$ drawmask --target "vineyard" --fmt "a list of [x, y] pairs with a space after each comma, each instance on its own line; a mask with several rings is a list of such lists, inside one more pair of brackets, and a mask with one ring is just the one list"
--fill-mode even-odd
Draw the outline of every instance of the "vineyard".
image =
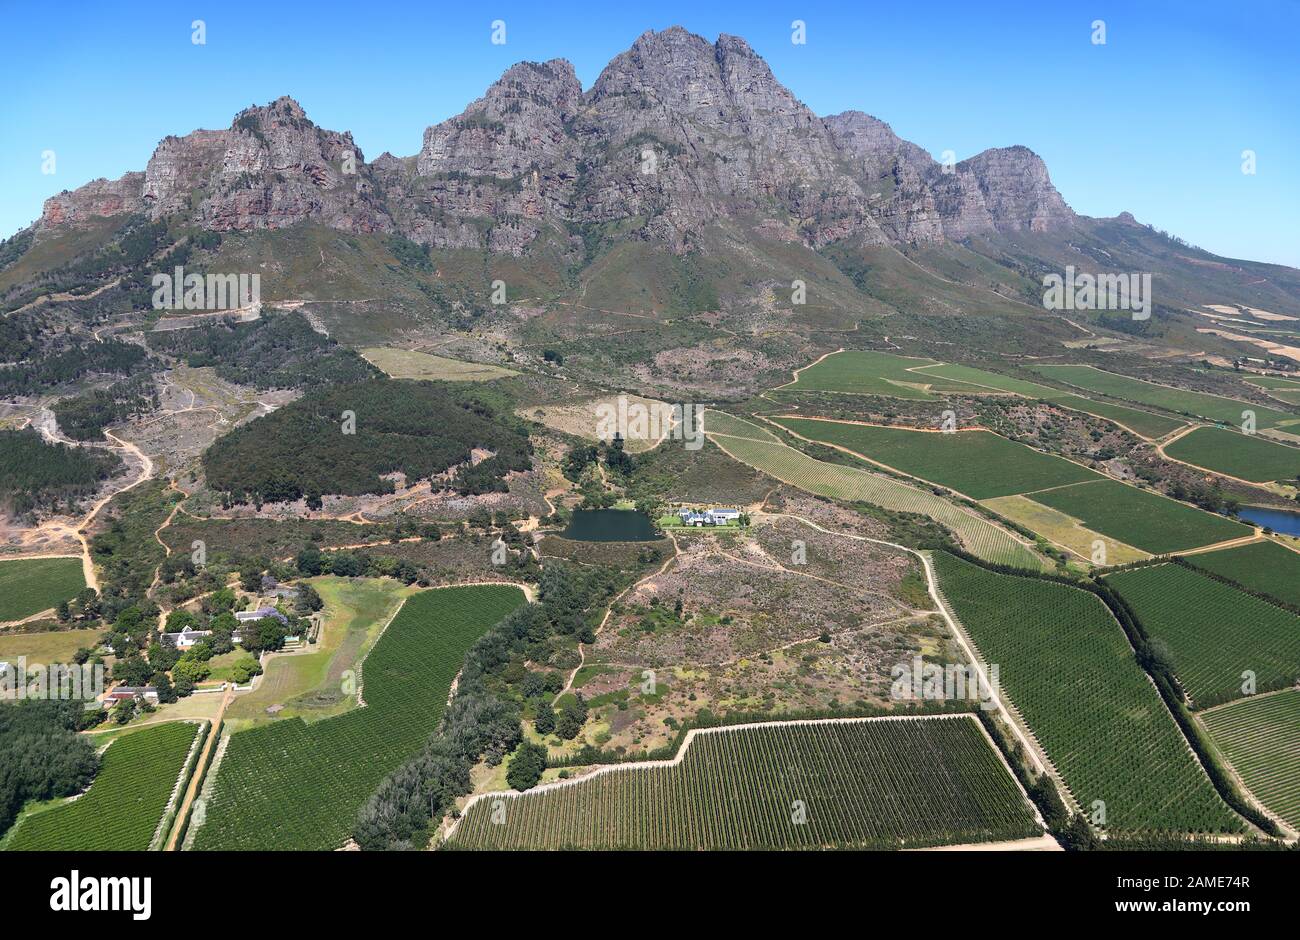
[[471, 644], [525, 600], [522, 590], [502, 584], [432, 589], [409, 598], [362, 664], [364, 707], [310, 724], [295, 717], [232, 734], [194, 841], [195, 848], [225, 850], [329, 850], [346, 842], [359, 809], [384, 777], [418, 749], [441, 720], [451, 685]]
[[1099, 479], [1095, 481], [1027, 494], [1030, 499], [1078, 519], [1084, 526], [1139, 549], [1155, 554], [1180, 551], [1249, 536], [1252, 530], [1247, 526], [1145, 490], [1110, 479]]
[[1166, 455], [1173, 459], [1256, 483], [1292, 479], [1300, 475], [1300, 448], [1275, 443], [1257, 435], [1248, 435], [1221, 428], [1200, 427], [1164, 447]]
[[81, 559], [76, 557], [55, 557], [0, 561], [0, 622], [21, 620], [30, 616], [55, 607], [61, 602], [71, 599], [85, 587]]
[[797, 418], [777, 418], [776, 423], [807, 439], [838, 446], [920, 479], [952, 488], [976, 500], [1016, 494], [1100, 478], [1093, 471], [983, 430], [957, 431], [946, 433]]
[[1300, 688], [1274, 694], [1244, 699], [1206, 713], [1200, 717], [1206, 728], [1255, 796], [1294, 828], [1300, 829]]
[[1235, 547], [1196, 555], [1188, 558], [1195, 566], [1230, 579], [1251, 590], [1267, 594], [1289, 604], [1300, 605], [1300, 554], [1271, 541], [1262, 540]]
[[525, 794], [490, 794], [476, 801], [456, 828], [450, 846], [483, 849], [778, 849], [840, 847], [893, 848], [1017, 839], [1041, 834], [1027, 801], [972, 716], [923, 719], [879, 719], [764, 725], [697, 733], [677, 763], [620, 767], [587, 778]]
[[1244, 826], [1215, 793], [1158, 693], [1137, 664], [1124, 632], [1100, 599], [1081, 589], [1034, 578], [1000, 575], [945, 553], [934, 553], [934, 565], [940, 588], [979, 650], [982, 660], [998, 667], [1000, 684], [1061, 774], [1080, 805], [1090, 813], [1095, 800], [1104, 802], [1107, 828], [1121, 831], [1239, 832]]
[[170, 805], [187, 765], [187, 758], [203, 725], [184, 722], [168, 722], [128, 732], [111, 744], [104, 753], [99, 772], [86, 794], [22, 819], [9, 838], [5, 849], [19, 851], [145, 851], [155, 844], [155, 834]]
[[1161, 385], [1081, 365], [1039, 365], [1033, 371], [1076, 387], [1121, 399], [1177, 412], [1190, 414], [1236, 426], [1243, 422], [1243, 411], [1250, 410], [1255, 413], [1257, 425], [1261, 429], [1299, 420], [1296, 415], [1250, 402]]
[[1110, 574], [1105, 580], [1124, 598], [1152, 638], [1165, 642], [1171, 652], [1174, 670], [1197, 708], [1205, 708], [1243, 696], [1243, 672], [1254, 672], [1257, 693], [1290, 686], [1300, 675], [1300, 616], [1179, 565], [1165, 564]]
[[800, 371], [795, 382], [781, 388], [796, 391], [828, 391], [849, 394], [883, 395], [901, 398], [928, 400], [937, 397], [925, 389], [911, 386], [931, 385], [934, 391], [958, 391], [970, 394], [982, 391], [963, 382], [930, 375], [918, 374], [908, 370], [920, 367], [941, 365], [933, 360], [902, 357], [876, 351], [848, 350], [835, 353]]
[[1026, 546], [1004, 530], [940, 497], [884, 476], [859, 469], [819, 461], [782, 443], [763, 440], [758, 436], [767, 432], [755, 425], [733, 418], [723, 427], [744, 426], [737, 428], [749, 436], [738, 437], [716, 432], [718, 412], [710, 411], [705, 419], [709, 436], [731, 457], [788, 484], [812, 493], [834, 499], [866, 502], [893, 511], [916, 513], [930, 517], [953, 531], [967, 551], [990, 561], [1027, 568], [1040, 568], [1044, 562]]

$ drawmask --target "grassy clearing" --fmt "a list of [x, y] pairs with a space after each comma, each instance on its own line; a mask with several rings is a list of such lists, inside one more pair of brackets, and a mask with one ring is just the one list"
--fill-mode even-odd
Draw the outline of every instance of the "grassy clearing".
[[58, 558], [0, 560], [0, 622], [20, 620], [55, 607], [63, 601], [71, 599], [85, 587], [81, 558]]
[[1089, 482], [1027, 494], [1030, 499], [1077, 519], [1086, 527], [1141, 550], [1155, 554], [1182, 551], [1251, 535], [1250, 527], [1178, 502], [1160, 495], [1109, 479], [1099, 479]]
[[1080, 805], [1089, 811], [1097, 800], [1104, 801], [1108, 831], [1239, 832], [1244, 826], [1219, 797], [1196, 760], [1157, 691], [1137, 663], [1122, 628], [1099, 598], [1081, 589], [1037, 579], [997, 574], [945, 553], [935, 553], [934, 564], [940, 588], [988, 664], [999, 666], [999, 682], [1059, 771]]
[[865, 458], [935, 484], [947, 486], [977, 500], [1017, 494], [1099, 478], [1096, 473], [1058, 457], [1044, 454], [988, 431], [975, 430], [946, 433], [797, 418], [777, 418], [775, 422], [801, 436], [845, 448]]
[[272, 657], [266, 664], [266, 671], [253, 691], [239, 696], [229, 706], [226, 714], [233, 727], [242, 727], [244, 722], [268, 720], [267, 708], [280, 704], [277, 720], [299, 717], [309, 721], [343, 713], [357, 705], [355, 695], [343, 694], [342, 683], [345, 670], [354, 670], [374, 643], [382, 626], [412, 590], [391, 579], [352, 579], [325, 577], [310, 580], [326, 603], [319, 644], [312, 652]]
[[1272, 695], [1244, 699], [1216, 709], [1201, 716], [1202, 722], [1216, 743], [1256, 797], [1294, 828], [1300, 828], [1300, 689], [1292, 689]]
[[1288, 686], [1300, 678], [1300, 617], [1180, 565], [1167, 564], [1114, 573], [1105, 579], [1130, 605], [1151, 636], [1168, 644], [1176, 673], [1197, 708], [1205, 708], [1243, 696], [1243, 674], [1253, 673], [1258, 693]]
[[1173, 459], [1256, 483], [1293, 479], [1300, 475], [1300, 448], [1273, 442], [1257, 435], [1249, 435], [1221, 428], [1202, 427], [1194, 430], [1165, 447], [1165, 454]]
[[14, 662], [20, 657], [26, 657], [29, 665], [36, 664], [48, 665], [58, 663], [72, 663], [74, 654], [81, 648], [95, 649], [104, 631], [93, 629], [50, 631], [34, 633], [0, 633], [0, 661]]
[[966, 550], [986, 560], [1032, 569], [1044, 567], [1045, 560], [1004, 530], [938, 496], [881, 475], [855, 468], [818, 461], [782, 443], [711, 434], [715, 443], [733, 458], [784, 482], [810, 493], [848, 502], [861, 501], [893, 511], [919, 513], [939, 522], [954, 532]]
[[1189, 559], [1195, 566], [1228, 578], [1252, 590], [1264, 593], [1290, 604], [1300, 605], [1300, 554], [1271, 541], [1262, 540], [1236, 547], [1195, 555]]
[[200, 725], [183, 722], [169, 722], [139, 729], [117, 738], [104, 753], [100, 770], [90, 788], [82, 795], [22, 818], [5, 844], [8, 851], [143, 851], [149, 849], [179, 782]]
[[359, 353], [372, 364], [393, 378], [402, 379], [460, 381], [480, 382], [520, 374], [516, 371], [493, 365], [463, 361], [411, 350], [382, 346], [360, 348]]
[[205, 822], [195, 833], [194, 848], [222, 850], [329, 850], [347, 841], [359, 810], [384, 777], [418, 749], [442, 718], [452, 681], [473, 642], [525, 600], [522, 590], [497, 584], [431, 589], [409, 598], [362, 664], [364, 708], [309, 724], [295, 717], [232, 734], [215, 780]]
[[1175, 388], [1108, 372], [1084, 365], [1041, 365], [1034, 368], [1041, 374], [1079, 388], [1180, 413], [1191, 414], [1237, 426], [1243, 421], [1243, 411], [1248, 410], [1255, 412], [1257, 428], [1265, 428], [1300, 420], [1300, 416], [1253, 403], [1225, 397]]
[[[669, 431], [672, 425], [672, 406], [665, 402], [634, 395], [596, 397], [576, 402], [517, 409], [516, 414], [524, 418], [536, 421], [552, 429], [596, 442], [602, 424], [601, 415], [618, 415], [619, 397], [624, 398], [630, 411], [626, 425], [625, 448], [629, 453], [639, 453], [650, 449], [660, 442], [660, 433]], [[644, 409], [647, 420], [637, 421], [636, 406]]]
[[[539, 792], [501, 796], [506, 822], [501, 826], [490, 821], [496, 797], [481, 798], [472, 806], [449, 843], [453, 847], [492, 849], [562, 849], [714, 850], [849, 847], [891, 848], [1017, 839], [1040, 834], [1027, 802], [973, 718], [962, 717], [767, 726], [698, 733], [677, 765], [623, 768]], [[802, 804], [807, 823], [794, 824], [793, 813]]]

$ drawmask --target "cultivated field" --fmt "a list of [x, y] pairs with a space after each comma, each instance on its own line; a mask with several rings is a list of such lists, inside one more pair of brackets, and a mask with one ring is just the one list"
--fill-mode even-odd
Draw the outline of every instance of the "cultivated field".
[[776, 418], [775, 422], [803, 437], [843, 447], [870, 460], [936, 484], [952, 488], [976, 500], [1017, 494], [1099, 478], [1096, 473], [1063, 459], [1036, 451], [983, 429], [947, 433], [798, 418]]
[[[678, 763], [616, 768], [588, 778], [526, 794], [490, 794], [476, 801], [455, 830], [450, 846], [489, 849], [595, 849], [718, 850], [850, 847], [887, 848], [1018, 839], [1040, 834], [1028, 804], [975, 720], [970, 715], [916, 720], [873, 720], [772, 725], [697, 733]], [[491, 822], [499, 799], [505, 823]]]
[[[816, 460], [784, 444], [759, 439], [762, 429], [733, 417], [732, 421], [752, 429], [750, 437], [736, 437], [709, 432], [709, 436], [730, 456], [775, 478], [805, 491], [838, 500], [866, 502], [892, 511], [911, 512], [930, 517], [952, 530], [971, 553], [991, 561], [1031, 569], [1041, 568], [1045, 561], [1006, 531], [936, 495], [871, 472]], [[705, 420], [706, 431], [712, 426], [718, 413], [710, 410]]]
[[1155, 554], [1181, 551], [1252, 535], [1250, 527], [1159, 495], [1109, 479], [1098, 480], [1028, 494], [1029, 498], [1077, 519], [1085, 526], [1141, 550]]
[[1258, 435], [1246, 435], [1233, 430], [1203, 427], [1194, 430], [1166, 446], [1165, 453], [1170, 458], [1252, 482], [1261, 483], [1278, 480], [1294, 479], [1300, 475], [1300, 448], [1273, 442]]
[[799, 371], [795, 381], [780, 388], [795, 391], [827, 391], [852, 394], [877, 395], [924, 400], [937, 398], [928, 391], [963, 390], [967, 393], [978, 393], [983, 390], [936, 376], [919, 375], [907, 370], [922, 366], [940, 366], [935, 360], [902, 357], [874, 351], [848, 350], [831, 354], [818, 362]]
[[1165, 564], [1114, 573], [1105, 580], [1122, 595], [1151, 636], [1168, 644], [1176, 673], [1197, 708], [1205, 708], [1243, 696], [1243, 673], [1254, 673], [1257, 692], [1264, 692], [1288, 686], [1300, 678], [1300, 616], [1179, 565]]
[[1225, 397], [1175, 388], [1128, 377], [1081, 365], [1039, 365], [1034, 371], [1073, 386], [1113, 397], [1239, 426], [1243, 420], [1243, 411], [1248, 410], [1255, 412], [1256, 426], [1260, 428], [1272, 427], [1287, 422], [1300, 420], [1300, 416], [1253, 403]]
[[168, 722], [135, 730], [119, 737], [105, 750], [99, 772], [85, 794], [41, 809], [21, 819], [6, 842], [5, 849], [21, 851], [142, 851], [158, 846], [159, 827], [175, 797], [184, 787], [183, 773], [190, 770], [188, 758], [203, 725], [185, 722]]
[[1046, 400], [1056, 405], [1110, 419], [1149, 439], [1161, 437], [1185, 425], [1183, 421], [1141, 410], [1108, 403], [1099, 403], [1059, 389], [965, 365], [938, 363], [931, 360], [912, 359], [875, 352], [847, 351], [834, 354], [800, 372], [797, 381], [781, 388], [799, 391], [818, 390], [919, 399], [934, 399], [944, 392], [974, 395], [1000, 393], [1014, 394], [1032, 400]]
[[1039, 503], [1026, 496], [1015, 495], [986, 500], [982, 503], [1000, 515], [1042, 536], [1048, 540], [1076, 554], [1081, 559], [1093, 563], [1096, 542], [1101, 541], [1105, 547], [1104, 565], [1123, 564], [1151, 557], [1148, 553], [1086, 528], [1073, 518]]
[[428, 590], [409, 598], [364, 661], [362, 672], [364, 707], [310, 724], [296, 717], [232, 734], [217, 775], [203, 825], [197, 831], [193, 846], [198, 849], [239, 850], [326, 850], [340, 847], [349, 837], [358, 810], [386, 775], [417, 750], [442, 719], [451, 683], [473, 642], [525, 600], [522, 590], [508, 586], [482, 585]]
[[941, 590], [974, 642], [984, 663], [999, 666], [999, 682], [1086, 812], [1092, 811], [1094, 801], [1104, 801], [1107, 829], [1119, 831], [1237, 832], [1244, 826], [1216, 794], [1152, 683], [1138, 666], [1123, 630], [1100, 599], [1078, 588], [1036, 579], [997, 574], [945, 553], [935, 553], [934, 563]]
[[459, 381], [479, 382], [519, 374], [513, 370], [493, 365], [463, 361], [411, 350], [389, 347], [367, 347], [359, 350], [362, 356], [390, 377], [404, 379]]
[[85, 587], [81, 558], [72, 557], [0, 560], [0, 622], [20, 620], [55, 607], [61, 602], [72, 598]]
[[1218, 551], [1199, 554], [1190, 558], [1194, 565], [1232, 580], [1251, 590], [1261, 592], [1293, 605], [1300, 605], [1300, 555], [1272, 541], [1263, 540]]
[[1203, 724], [1255, 796], [1294, 828], [1300, 829], [1300, 688], [1271, 695], [1247, 698], [1213, 710], [1201, 716]]

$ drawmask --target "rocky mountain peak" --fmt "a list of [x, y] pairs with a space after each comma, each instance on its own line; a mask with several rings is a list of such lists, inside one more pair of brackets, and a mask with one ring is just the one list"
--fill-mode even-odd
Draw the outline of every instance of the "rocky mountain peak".
[[815, 246], [855, 236], [868, 244], [956, 239], [999, 229], [1043, 229], [1075, 219], [1053, 186], [1043, 161], [1025, 146], [987, 150], [953, 167], [942, 167], [923, 149], [901, 138], [883, 121], [857, 110], [820, 119], [785, 87], [743, 38], [722, 34], [713, 42], [677, 26], [641, 34], [627, 50], [614, 57], [585, 94], [570, 62], [562, 59], [514, 64], [461, 114], [426, 128], [419, 154], [404, 159], [385, 154], [369, 165], [349, 134], [318, 128], [292, 96], [245, 108], [225, 130], [201, 130], [161, 141], [144, 172], [96, 182], [48, 200], [42, 224], [57, 225], [99, 215], [144, 211], [155, 218], [178, 215], [217, 231], [282, 228], [310, 218], [348, 231], [395, 231], [436, 247], [524, 253], [544, 229], [572, 241], [574, 227], [635, 220], [635, 236], [661, 241], [682, 252], [692, 247], [705, 229], [729, 218], [767, 219]]

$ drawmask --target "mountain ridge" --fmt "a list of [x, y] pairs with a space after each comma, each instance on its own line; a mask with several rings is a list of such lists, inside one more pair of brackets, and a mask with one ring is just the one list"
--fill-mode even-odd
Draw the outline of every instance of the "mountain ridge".
[[202, 228], [225, 232], [283, 228], [308, 219], [350, 232], [398, 233], [434, 248], [470, 248], [522, 255], [544, 230], [637, 221], [639, 236], [667, 244], [680, 254], [697, 244], [700, 230], [720, 215], [746, 213], [793, 226], [798, 238], [812, 248], [852, 236], [871, 244], [925, 244], [999, 230], [1039, 230], [1069, 223], [1075, 217], [1053, 185], [1043, 161], [1027, 147], [992, 148], [952, 166], [941, 166], [922, 149], [894, 135], [886, 123], [859, 111], [818, 117], [788, 90], [743, 38], [722, 34], [712, 43], [677, 26], [660, 32], [648, 31], [608, 63], [586, 91], [567, 59], [516, 63], [459, 115], [426, 127], [419, 152], [406, 158], [384, 154], [368, 164], [349, 133], [320, 128], [289, 95], [236, 113], [229, 128], [165, 137], [144, 168], [114, 180], [100, 179], [48, 199], [36, 226], [51, 227], [124, 212], [143, 212], [153, 219], [180, 216]]

